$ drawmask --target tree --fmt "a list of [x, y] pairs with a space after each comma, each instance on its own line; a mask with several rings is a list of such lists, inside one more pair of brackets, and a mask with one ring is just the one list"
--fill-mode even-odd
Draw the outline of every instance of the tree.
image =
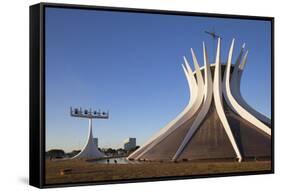
[[45, 154], [48, 154], [46, 155], [50, 157], [50, 159], [55, 158], [62, 158], [66, 155], [65, 154], [64, 150], [58, 149], [52, 149], [46, 152], [48, 153]]

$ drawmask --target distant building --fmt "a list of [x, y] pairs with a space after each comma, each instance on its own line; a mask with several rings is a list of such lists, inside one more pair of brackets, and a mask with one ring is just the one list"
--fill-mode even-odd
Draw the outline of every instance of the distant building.
[[135, 148], [136, 146], [136, 138], [127, 138], [124, 142], [124, 150], [128, 151]]
[[93, 138], [93, 142], [96, 147], [98, 148], [98, 138]]

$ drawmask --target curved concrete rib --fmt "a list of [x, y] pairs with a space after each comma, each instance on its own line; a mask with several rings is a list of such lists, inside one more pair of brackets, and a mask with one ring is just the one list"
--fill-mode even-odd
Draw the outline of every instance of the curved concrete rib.
[[204, 65], [205, 66], [204, 75], [205, 82], [204, 89], [204, 101], [201, 109], [191, 127], [188, 131], [186, 135], [178, 149], [173, 157], [173, 161], [177, 160], [177, 159], [180, 155], [191, 139], [195, 133], [198, 129], [200, 125], [203, 121], [205, 117], [209, 110], [212, 100], [212, 78], [211, 73], [210, 66], [208, 62], [207, 52], [206, 51], [205, 45], [203, 42]]
[[224, 111], [222, 103], [222, 96], [221, 77], [221, 72], [220, 53], [220, 39], [219, 37], [218, 41], [216, 57], [215, 66], [214, 80], [213, 91], [215, 105], [217, 112], [217, 113], [224, 128], [228, 137], [235, 152], [239, 162], [241, 162], [242, 158], [238, 147], [231, 130], [225, 114]]
[[229, 52], [227, 64], [224, 77], [224, 81], [223, 85], [224, 89], [224, 92], [223, 92], [228, 105], [229, 105], [229, 107], [243, 118], [258, 128], [264, 132], [269, 135], [271, 135], [271, 129], [264, 124], [246, 110], [236, 101], [232, 95], [230, 88], [230, 82], [229, 84], [230, 78], [230, 71], [232, 56], [234, 44], [234, 39], [233, 39]]
[[[244, 43], [238, 56], [235, 63], [233, 71], [231, 75], [231, 83], [230, 87], [234, 97], [238, 100], [239, 100], [238, 96], [239, 98], [238, 92], [240, 92], [240, 86], [241, 80], [240, 82], [237, 76], [238, 76], [239, 65], [240, 67], [242, 57], [244, 52], [245, 44], [246, 43]], [[244, 57], [245, 59], [245, 56]]]
[[194, 76], [192, 74], [192, 70], [189, 65], [186, 58], [184, 57], [183, 56], [185, 65], [183, 63], [182, 66], [183, 70], [187, 81], [188, 83], [190, 98], [188, 103], [182, 112], [175, 118], [171, 121], [163, 128], [156, 134], [149, 139], [145, 144], [143, 144], [141, 148], [140, 148], [134, 152], [128, 157], [127, 156], [128, 159], [133, 158], [135, 158], [143, 152], [144, 152], [144, 150], [148, 148], [148, 146], [152, 144], [155, 140], [161, 136], [178, 121], [185, 116], [187, 112], [191, 109], [194, 104], [195, 99], [196, 101], [197, 93], [197, 89], [198, 89], [196, 80]]
[[267, 124], [271, 124], [271, 120], [267, 117], [259, 112], [253, 108], [246, 102], [241, 94], [241, 87], [240, 89], [241, 83], [241, 79], [244, 69], [244, 65], [245, 65], [248, 53], [248, 51], [247, 50], [243, 58], [242, 63], [241, 60], [242, 56], [245, 44], [244, 44], [242, 48], [238, 58], [236, 62], [231, 76], [230, 85], [231, 91], [233, 96], [242, 107], [246, 109], [246, 110], [257, 118], [261, 121], [266, 123]]
[[[204, 84], [202, 74], [196, 57], [194, 53], [193, 49], [191, 49], [192, 56], [196, 73], [197, 83], [197, 91], [194, 102], [191, 108], [186, 111], [183, 116], [174, 121], [175, 120], [171, 121], [174, 123], [169, 123], [168, 126], [167, 130], [156, 139], [135, 158], [139, 159], [146, 153], [156, 145], [159, 143], [169, 135], [173, 132], [186, 121], [193, 117], [193, 116], [198, 110], [202, 102], [204, 94]], [[187, 73], [189, 77], [187, 77], [195, 80], [195, 79], [191, 69], [186, 59], [184, 59], [185, 63], [188, 73]]]
[[131, 154], [128, 158], [128, 159], [137, 157], [137, 155], [141, 154], [144, 150], [148, 148], [148, 146], [152, 144], [152, 142], [162, 135], [172, 126], [180, 119], [184, 117], [184, 116], [191, 108], [192, 107], [197, 96], [197, 92], [198, 86], [197, 88], [197, 83], [193, 75], [189, 75], [192, 74], [192, 71], [185, 57], [183, 57], [184, 59], [185, 65], [182, 64], [182, 66], [186, 79], [188, 83], [190, 98], [188, 103], [182, 112], [175, 118], [171, 121], [163, 128], [157, 133], [153, 136], [146, 142], [142, 145], [143, 146]]

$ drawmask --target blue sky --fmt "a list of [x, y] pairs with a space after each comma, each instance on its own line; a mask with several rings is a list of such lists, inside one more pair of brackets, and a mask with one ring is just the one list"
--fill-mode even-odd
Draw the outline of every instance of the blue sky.
[[190, 47], [194, 49], [201, 66], [203, 62], [202, 42], [205, 41], [210, 58], [214, 58], [214, 51], [215, 43], [204, 31], [213, 29], [222, 36], [222, 60], [226, 62], [227, 54], [232, 38], [235, 38], [234, 60], [238, 54], [243, 43], [249, 51], [248, 60], [243, 74], [241, 92], [246, 101], [252, 106], [267, 116], [271, 116], [271, 64], [271, 46], [270, 42], [271, 34], [270, 21], [261, 21], [183, 16], [133, 13], [70, 9], [46, 8], [46, 15], [46, 150], [53, 148], [59, 148], [69, 151], [83, 148], [88, 131], [88, 121], [84, 119], [72, 118], [69, 114], [69, 106], [75, 106], [98, 108], [110, 111], [110, 120], [94, 120], [94, 137], [99, 137], [99, 147], [105, 147], [120, 148], [127, 137], [136, 137], [139, 146], [177, 115], [184, 107], [188, 103], [189, 97], [188, 87], [181, 66], [184, 54], [191, 61]]

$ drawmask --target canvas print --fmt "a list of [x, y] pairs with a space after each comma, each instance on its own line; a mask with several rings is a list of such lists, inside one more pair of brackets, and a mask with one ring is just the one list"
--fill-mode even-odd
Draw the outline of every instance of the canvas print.
[[272, 62], [271, 54], [272, 24], [270, 20], [191, 15], [164, 14], [76, 8], [45, 7], [45, 102], [46, 108], [44, 172], [46, 185], [116, 181], [142, 180], [152, 178], [169, 178], [257, 172], [270, 172], [272, 168], [272, 97]]

